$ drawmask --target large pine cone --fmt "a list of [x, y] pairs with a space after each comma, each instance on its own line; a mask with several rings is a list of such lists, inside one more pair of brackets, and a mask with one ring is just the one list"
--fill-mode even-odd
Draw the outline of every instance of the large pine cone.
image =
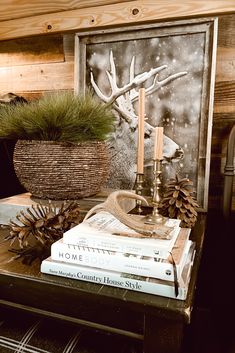
[[25, 211], [19, 212], [16, 216], [16, 221], [11, 220], [9, 224], [10, 230], [10, 235], [4, 240], [10, 240], [10, 246], [17, 245], [16, 249], [12, 248], [9, 250], [17, 254], [16, 258], [20, 257], [23, 258], [23, 262], [30, 264], [35, 258], [43, 259], [50, 255], [50, 250], [51, 244], [61, 238], [64, 232], [68, 230], [80, 222], [80, 205], [74, 201], [69, 203], [63, 202], [61, 206], [58, 209], [49, 202], [48, 206], [44, 206], [40, 204], [33, 205]]
[[165, 186], [165, 190], [161, 201], [159, 207], [159, 212], [164, 216], [181, 220], [181, 227], [192, 228], [197, 220], [197, 213], [196, 208], [199, 207], [197, 202], [194, 196], [193, 186], [193, 182], [187, 178], [180, 179], [177, 175], [175, 179], [170, 179], [169, 181]]

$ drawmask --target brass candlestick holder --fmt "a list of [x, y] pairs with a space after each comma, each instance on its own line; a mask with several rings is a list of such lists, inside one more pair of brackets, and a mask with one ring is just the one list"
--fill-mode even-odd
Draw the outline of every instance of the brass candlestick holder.
[[161, 183], [162, 165], [162, 161], [160, 160], [154, 159], [153, 162], [153, 171], [152, 192], [152, 201], [153, 209], [152, 214], [147, 216], [146, 219], [145, 223], [155, 224], [164, 223], [165, 223], [166, 218], [160, 215], [158, 210], [161, 199], [161, 195], [160, 191], [162, 182]]
[[[144, 174], [142, 173], [138, 173], [137, 171], [136, 178], [136, 187], [135, 185], [136, 194], [143, 196], [143, 192]], [[138, 213], [141, 214], [143, 212], [142, 207], [142, 201], [140, 200], [136, 200], [136, 208]]]

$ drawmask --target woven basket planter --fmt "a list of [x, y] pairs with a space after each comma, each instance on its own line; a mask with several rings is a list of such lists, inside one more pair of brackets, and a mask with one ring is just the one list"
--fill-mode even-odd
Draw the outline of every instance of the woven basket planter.
[[102, 184], [108, 179], [109, 163], [108, 152], [105, 142], [87, 142], [76, 144], [71, 144], [63, 142], [18, 140], [15, 146], [13, 158], [15, 172], [20, 182], [26, 190], [36, 197], [40, 198], [57, 200], [76, 199], [94, 195], [100, 191]]

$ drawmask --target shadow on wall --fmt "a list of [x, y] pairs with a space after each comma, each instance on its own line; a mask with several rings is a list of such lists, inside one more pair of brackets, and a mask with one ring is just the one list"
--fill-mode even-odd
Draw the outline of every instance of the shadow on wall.
[[[25, 190], [19, 182], [14, 170], [13, 163], [13, 156], [14, 148], [16, 141], [10, 140], [0, 140], [0, 198], [6, 197], [25, 192]], [[0, 96], [0, 106], [8, 104], [15, 104], [24, 102], [28, 102], [24, 98], [16, 95], [12, 93], [7, 93], [7, 94]]]
[[17, 194], [19, 194], [25, 192], [25, 189], [21, 185], [19, 182], [14, 170], [13, 163], [13, 154], [14, 148], [16, 141], [8, 140], [4, 140], [0, 141], [0, 198], [3, 198]]

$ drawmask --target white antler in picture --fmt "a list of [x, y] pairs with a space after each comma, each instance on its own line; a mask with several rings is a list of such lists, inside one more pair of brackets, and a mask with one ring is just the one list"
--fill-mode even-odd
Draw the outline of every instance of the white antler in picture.
[[[111, 104], [117, 113], [117, 121], [115, 133], [110, 140], [109, 144], [111, 156], [111, 172], [107, 187], [123, 189], [121, 188], [132, 189], [135, 180], [136, 164], [136, 150], [138, 114], [135, 110], [134, 102], [138, 100], [139, 93], [137, 88], [144, 85], [145, 87], [146, 96], [152, 94], [173, 81], [187, 74], [186, 70], [168, 76], [160, 81], [158, 78], [158, 74], [168, 67], [164, 65], [154, 68], [152, 68], [148, 71], [135, 75], [135, 56], [132, 57], [129, 70], [129, 82], [122, 87], [118, 87], [117, 78], [117, 74], [112, 49], [109, 57], [110, 63], [110, 71], [106, 70], [106, 72], [111, 92], [109, 96], [105, 95], [98, 86], [92, 71], [90, 75], [92, 87], [100, 99], [107, 104]], [[183, 157], [183, 150], [178, 144], [164, 134], [164, 140], [163, 157], [166, 162], [177, 161]], [[145, 121], [145, 163], [147, 164], [153, 159], [154, 137], [154, 127]], [[147, 81], [153, 77], [151, 85], [147, 86]]]

